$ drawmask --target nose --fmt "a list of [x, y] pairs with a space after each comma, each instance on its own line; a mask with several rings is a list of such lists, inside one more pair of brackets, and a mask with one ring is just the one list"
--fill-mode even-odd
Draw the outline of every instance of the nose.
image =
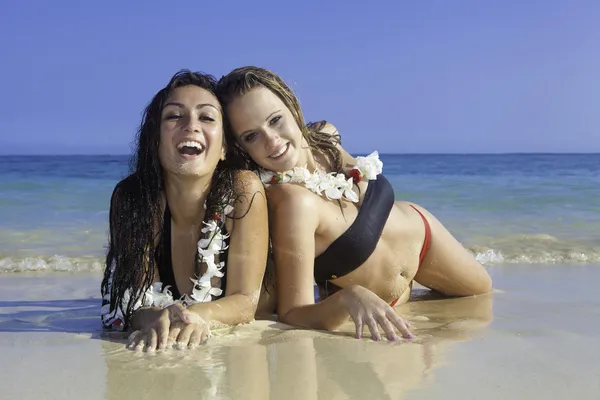
[[185, 119], [183, 129], [186, 132], [190, 132], [188, 133], [195, 132], [199, 132], [200, 130], [199, 126], [199, 122], [197, 119], [190, 116]]
[[281, 141], [281, 138], [277, 132], [269, 129], [265, 131], [266, 142], [265, 145], [266, 149], [270, 151], [278, 148]]

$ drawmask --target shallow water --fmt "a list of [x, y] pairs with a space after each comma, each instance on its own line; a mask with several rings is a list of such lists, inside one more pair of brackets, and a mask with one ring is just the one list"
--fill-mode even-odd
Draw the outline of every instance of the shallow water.
[[[556, 155], [382, 155], [385, 176], [393, 183], [397, 200], [409, 200], [422, 205], [439, 218], [485, 265], [508, 264], [555, 264], [573, 265], [600, 262], [600, 154]], [[41, 271], [97, 271], [103, 268], [108, 225], [108, 205], [113, 188], [127, 173], [127, 156], [5, 156], [0, 158], [0, 272]]]

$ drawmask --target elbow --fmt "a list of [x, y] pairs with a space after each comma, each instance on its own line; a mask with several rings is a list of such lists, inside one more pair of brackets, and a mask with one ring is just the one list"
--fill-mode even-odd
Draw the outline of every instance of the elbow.
[[295, 311], [297, 311], [295, 308], [284, 313], [280, 313], [279, 320], [281, 322], [288, 325], [308, 329], [312, 329], [326, 331], [334, 331], [342, 324], [338, 323], [334, 323], [334, 321], [329, 321], [320, 319], [312, 320], [303, 320], [299, 317]]
[[258, 303], [257, 296], [253, 295], [245, 295], [244, 304], [241, 309], [239, 321], [242, 324], [252, 322], [254, 319], [256, 314]]
[[491, 292], [493, 288], [492, 280], [490, 276], [487, 272], [488, 271], [484, 271], [484, 272], [480, 278], [477, 286], [474, 291], [473, 295], [479, 295], [486, 294]]
[[482, 295], [490, 293], [493, 289], [491, 277], [486, 273], [478, 279], [474, 284], [468, 286], [463, 289], [463, 293], [458, 293], [459, 296], [471, 296]]
[[486, 294], [491, 292], [493, 288], [492, 280], [490, 276], [488, 275], [487, 274], [485, 278], [482, 282], [481, 289], [480, 293], [476, 293], [479, 294]]
[[279, 322], [292, 326], [300, 326], [296, 322], [293, 317], [293, 309], [286, 312], [282, 312], [278, 309], [278, 318]]
[[333, 323], [330, 321], [320, 321], [315, 325], [314, 329], [328, 331], [335, 331], [342, 324], [338, 323]]

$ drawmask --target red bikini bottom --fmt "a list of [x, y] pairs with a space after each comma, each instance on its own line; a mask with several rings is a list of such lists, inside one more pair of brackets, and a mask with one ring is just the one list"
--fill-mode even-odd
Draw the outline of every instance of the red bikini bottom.
[[[419, 269], [430, 247], [431, 243], [431, 229], [429, 223], [425, 217], [417, 208], [412, 205], [410, 205], [421, 217], [423, 220], [425, 228], [425, 237], [423, 245], [420, 254], [419, 259], [419, 263], [418, 267]], [[397, 302], [398, 302], [399, 298], [390, 303], [393, 308]]]

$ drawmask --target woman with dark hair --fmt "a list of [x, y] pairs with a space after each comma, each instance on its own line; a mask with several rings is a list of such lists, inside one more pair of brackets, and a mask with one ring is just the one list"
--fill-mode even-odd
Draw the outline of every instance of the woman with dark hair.
[[132, 159], [132, 173], [116, 185], [110, 204], [110, 236], [105, 273], [101, 288], [103, 297], [102, 322], [104, 326], [135, 331], [130, 338], [130, 347], [152, 350], [165, 348], [171, 341], [183, 346], [194, 346], [206, 340], [213, 324], [238, 324], [253, 320], [257, 307], [268, 253], [268, 227], [266, 201], [263, 185], [254, 173], [232, 168], [225, 160], [225, 148], [221, 105], [215, 95], [216, 79], [210, 75], [184, 70], [174, 75], [166, 87], [156, 94], [146, 109], [138, 132], [136, 153]]
[[[491, 291], [491, 280], [486, 271], [434, 216], [414, 203], [395, 201], [393, 187], [382, 174], [382, 164], [376, 151], [367, 157], [353, 157], [342, 148], [337, 130], [325, 121], [306, 125], [297, 98], [281, 78], [270, 71], [255, 67], [243, 67], [233, 71], [219, 81], [217, 93], [223, 107], [232, 136], [228, 158], [239, 166], [257, 171], [267, 189], [272, 244], [277, 280], [278, 312], [280, 321], [293, 325], [319, 329], [334, 329], [350, 317], [355, 321], [357, 337], [361, 337], [364, 325], [368, 326], [373, 339], [380, 339], [379, 324], [390, 340], [398, 340], [397, 331], [406, 337], [412, 336], [405, 320], [396, 314], [392, 307], [409, 299], [412, 280], [449, 296], [469, 296]], [[315, 282], [323, 289], [322, 301], [314, 303], [313, 286]]]

